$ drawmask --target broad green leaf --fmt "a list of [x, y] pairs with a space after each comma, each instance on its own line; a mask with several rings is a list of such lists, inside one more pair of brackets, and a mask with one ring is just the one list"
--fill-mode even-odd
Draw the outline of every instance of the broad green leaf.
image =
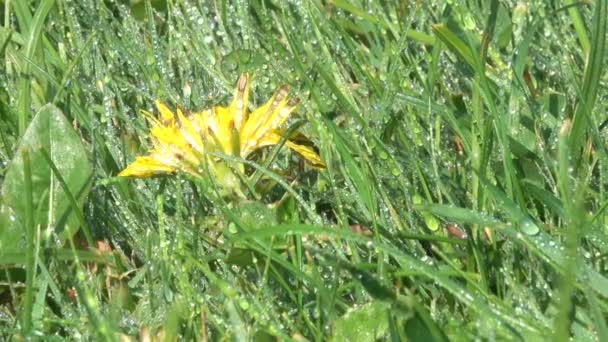
[[388, 311], [391, 305], [379, 301], [375, 301], [348, 311], [342, 317], [335, 321], [333, 328], [333, 335], [331, 340], [336, 341], [354, 341], [352, 342], [375, 341], [384, 338], [388, 328]]
[[277, 211], [275, 207], [266, 206], [262, 203], [255, 201], [251, 201], [249, 202], [244, 202], [237, 205], [237, 212], [242, 225], [249, 230], [253, 230], [268, 226], [274, 226], [277, 222]]
[[[22, 250], [26, 208], [24, 192], [24, 168], [21, 150], [28, 150], [32, 173], [33, 224], [42, 230], [51, 229], [65, 238], [73, 234], [78, 227], [79, 221], [73, 211], [73, 206], [70, 202], [69, 195], [73, 196], [80, 207], [89, 189], [92, 169], [85, 150], [78, 135], [59, 109], [51, 105], [46, 105], [38, 112], [29, 125], [8, 168], [0, 191], [2, 199], [0, 211], [0, 255], [13, 253]], [[64, 188], [58, 180], [45, 157], [45, 152], [55, 165], [69, 192], [65, 192]]]
[[[447, 341], [447, 338], [443, 334], [439, 327], [433, 322], [427, 320], [429, 319], [428, 314], [424, 317], [417, 313], [416, 315], [405, 322], [405, 333], [409, 340], [414, 341]], [[433, 325], [429, 327], [429, 321]]]
[[[16, 224], [16, 216], [12, 208], [0, 202], [0, 262], [1, 264], [6, 254], [10, 254], [8, 250], [9, 246], [15, 246], [9, 250], [11, 251], [15, 251], [25, 244], [24, 235], [20, 233], [22, 231], [14, 231], [8, 227], [14, 227]], [[24, 257], [24, 253], [20, 255]]]

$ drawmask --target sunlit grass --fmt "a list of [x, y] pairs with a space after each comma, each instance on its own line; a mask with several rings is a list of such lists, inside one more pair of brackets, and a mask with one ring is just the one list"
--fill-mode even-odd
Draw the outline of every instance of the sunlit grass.
[[[3, 1], [0, 34], [0, 179], [2, 183], [0, 209], [0, 340], [53, 335], [60, 339], [113, 340], [117, 338], [175, 340], [273, 340], [469, 340], [474, 338], [522, 340], [608, 340], [606, 257], [607, 166], [605, 53], [608, 1], [549, 3], [476, 2], [284, 1]], [[190, 114], [231, 102], [235, 80], [245, 71], [252, 77], [251, 110], [263, 105], [276, 88], [286, 83], [301, 102], [286, 124], [284, 134], [319, 156], [327, 168], [316, 170], [287, 151], [284, 140], [246, 155], [231, 153], [213, 155], [238, 173], [240, 196], [227, 196], [212, 172], [196, 178], [181, 176], [129, 181], [115, 176], [148, 148], [149, 124], [139, 110], [153, 111], [157, 98]]]

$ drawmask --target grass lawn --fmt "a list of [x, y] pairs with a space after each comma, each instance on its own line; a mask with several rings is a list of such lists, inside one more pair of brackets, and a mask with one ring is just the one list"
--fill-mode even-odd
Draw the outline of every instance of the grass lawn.
[[[606, 69], [608, 0], [519, 1], [213, 0], [0, 0], [0, 340], [181, 341], [195, 340], [250, 341], [442, 341], [447, 340], [608, 341], [608, 73]], [[131, 164], [143, 168], [117, 175]]]

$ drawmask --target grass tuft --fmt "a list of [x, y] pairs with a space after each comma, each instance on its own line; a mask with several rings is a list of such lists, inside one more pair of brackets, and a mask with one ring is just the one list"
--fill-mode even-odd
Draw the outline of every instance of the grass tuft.
[[[393, 1], [155, 0], [3, 1], [0, 11], [0, 339], [35, 339], [51, 335], [60, 340], [364, 340], [608, 340], [607, 316], [608, 194], [606, 51], [608, 0], [590, 2], [438, 1], [407, 2]], [[220, 154], [212, 156], [233, 168], [243, 167], [243, 197], [227, 194], [213, 177], [166, 176], [143, 180], [116, 178], [119, 171], [148, 149], [148, 124], [140, 110], [154, 112], [155, 99], [191, 112], [229, 103], [237, 76], [246, 70], [253, 78], [250, 102], [259, 107], [279, 85], [287, 84], [302, 103], [285, 128], [291, 139], [316, 148], [328, 168], [319, 172], [302, 163], [280, 143], [252, 154], [247, 160]]]

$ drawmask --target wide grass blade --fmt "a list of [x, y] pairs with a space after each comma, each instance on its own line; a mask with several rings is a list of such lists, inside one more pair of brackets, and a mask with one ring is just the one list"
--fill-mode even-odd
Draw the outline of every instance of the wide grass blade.
[[575, 113], [572, 121], [572, 125], [570, 137], [570, 147], [573, 152], [578, 151], [584, 144], [587, 138], [587, 133], [595, 121], [594, 109], [600, 86], [600, 81], [606, 62], [606, 46], [608, 22], [608, 0], [599, 0], [594, 3], [593, 19], [591, 23], [591, 46], [588, 54], [584, 56], [585, 60], [584, 73]]

